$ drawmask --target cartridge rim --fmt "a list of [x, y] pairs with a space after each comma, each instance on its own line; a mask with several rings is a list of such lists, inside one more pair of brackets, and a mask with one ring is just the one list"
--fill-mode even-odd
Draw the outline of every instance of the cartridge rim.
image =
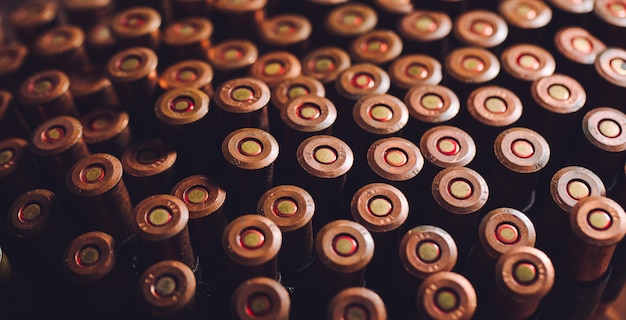
[[[250, 113], [261, 109], [267, 105], [270, 99], [270, 88], [261, 80], [254, 78], [249, 78], [239, 78], [230, 80], [225, 82], [219, 87], [215, 96], [215, 100], [218, 107], [225, 111], [233, 113]], [[244, 99], [236, 99], [236, 94], [238, 89], [248, 89], [250, 94]]]
[[[279, 152], [279, 145], [275, 138], [270, 134], [263, 130], [255, 128], [243, 128], [231, 132], [224, 140], [222, 144], [222, 153], [227, 162], [239, 168], [249, 170], [255, 170], [264, 168], [270, 166], [277, 159]], [[254, 149], [251, 153], [246, 151], [243, 144], [247, 142], [254, 143]]]
[[560, 74], [555, 74], [537, 79], [531, 84], [531, 93], [534, 100], [542, 107], [551, 112], [562, 114], [574, 113], [583, 107], [586, 101], [586, 92], [580, 83], [574, 79], [566, 75]]
[[460, 109], [460, 103], [457, 95], [447, 87], [439, 85], [424, 85], [411, 88], [406, 94], [404, 100], [412, 117], [420, 121], [431, 123], [438, 123], [450, 120], [456, 116]]
[[[468, 110], [472, 117], [484, 125], [495, 127], [502, 127], [510, 125], [514, 123], [521, 117], [523, 110], [522, 102], [513, 91], [497, 86], [484, 86], [475, 90], [469, 95], [467, 103]], [[495, 102], [497, 109], [491, 108], [490, 103]], [[501, 109], [503, 105], [504, 110]]]
[[[408, 273], [417, 278], [422, 279], [436, 272], [443, 271], [451, 271], [455, 266], [458, 256], [458, 252], [456, 244], [451, 235], [443, 229], [435, 226], [427, 225], [422, 225], [409, 230], [402, 238], [399, 245], [399, 256], [402, 266]], [[434, 257], [428, 256], [432, 259], [425, 259], [425, 257], [420, 255], [419, 250], [421, 246], [426, 244], [434, 245], [438, 250], [438, 254]]]
[[23, 157], [28, 156], [28, 153], [26, 149], [29, 145], [27, 141], [20, 138], [9, 138], [0, 141], [0, 153], [2, 160], [0, 167], [0, 178], [2, 178], [10, 175], [17, 171], [20, 166]]
[[500, 64], [498, 58], [492, 53], [485, 49], [477, 47], [462, 47], [454, 50], [445, 57], [445, 67], [448, 74], [456, 80], [466, 83], [484, 83], [494, 79], [500, 73]]
[[66, 180], [67, 186], [71, 192], [80, 197], [92, 197], [103, 194], [114, 188], [122, 179], [123, 170], [122, 163], [115, 157], [109, 154], [103, 153], [96, 153], [81, 159], [75, 163], [69, 171]]
[[335, 83], [335, 88], [339, 94], [350, 100], [357, 100], [364, 96], [371, 94], [384, 94], [390, 89], [390, 79], [388, 74], [384, 70], [373, 64], [367, 63], [358, 63], [360, 64], [355, 64], [345, 69], [339, 74]]
[[[210, 215], [216, 212], [222, 207], [225, 202], [227, 194], [226, 192], [214, 178], [202, 175], [194, 175], [186, 178], [177, 183], [173, 188], [171, 194], [177, 198], [183, 200], [188, 209], [189, 213], [190, 219], [199, 219]], [[203, 197], [202, 201], [189, 201], [189, 192], [193, 191], [196, 187], [200, 189], [198, 190], [206, 192], [206, 197]]]
[[46, 121], [37, 127], [32, 133], [30, 140], [30, 148], [33, 154], [42, 157], [47, 157], [57, 155], [71, 148], [82, 140], [83, 130], [82, 126], [79, 120], [70, 116], [59, 116]]
[[184, 46], [209, 40], [214, 31], [213, 24], [208, 19], [201, 17], [190, 17], [188, 18], [181, 19], [169, 24], [165, 29], [162, 38], [163, 43], [170, 46]]
[[[435, 319], [447, 316], [451, 313], [458, 319], [467, 320], [471, 319], [476, 309], [477, 303], [476, 293], [471, 283], [463, 276], [453, 272], [447, 271], [441, 271], [427, 277], [419, 287], [416, 301], [418, 306], [421, 306], [422, 311], [428, 316]], [[437, 301], [448, 300], [451, 299], [439, 299], [442, 293], [453, 298], [455, 303], [451, 306], [450, 310], [443, 310]]]
[[331, 300], [328, 305], [326, 313], [329, 319], [352, 319], [345, 316], [349, 313], [351, 308], [360, 308], [359, 312], [362, 312], [367, 315], [367, 319], [372, 320], [380, 320], [387, 319], [387, 313], [385, 305], [383, 301], [379, 295], [370, 289], [359, 287], [345, 289], [336, 294]]
[[163, 194], [159, 194], [150, 196], [137, 204], [133, 210], [131, 221], [132, 226], [136, 234], [142, 239], [153, 242], [166, 240], [176, 236], [186, 229], [189, 218], [189, 211], [183, 201], [171, 195]]
[[45, 57], [54, 56], [80, 48], [85, 43], [85, 35], [82, 29], [78, 27], [69, 25], [65, 25], [63, 26], [59, 26], [48, 30], [37, 38], [33, 46], [34, 51], [37, 55]]
[[446, 13], [437, 11], [417, 10], [406, 15], [400, 20], [398, 30], [401, 35], [409, 41], [422, 42], [430, 42], [442, 39], [449, 35], [452, 30], [452, 21]]
[[402, 53], [403, 47], [402, 40], [395, 32], [390, 30], [379, 29], [377, 30], [373, 30], [359, 36], [351, 42], [349, 49], [350, 55], [356, 62], [365, 63], [381, 64], [389, 62], [395, 59]]
[[533, 222], [521, 211], [511, 208], [498, 208], [490, 211], [481, 221], [478, 230], [480, 244], [487, 254], [492, 258], [497, 259], [503, 254], [517, 247], [524, 246], [534, 247], [536, 239], [536, 233]]
[[[281, 46], [287, 46], [307, 40], [311, 34], [312, 28], [310, 21], [304, 16], [296, 14], [278, 14], [262, 22], [259, 29], [259, 36], [262, 41], [269, 44]], [[287, 34], [280, 32], [279, 28], [284, 25], [290, 30]]]
[[213, 79], [214, 75], [211, 65], [201, 60], [186, 60], [174, 64], [164, 70], [159, 78], [159, 85], [164, 91], [168, 91], [174, 89], [182, 87], [192, 87], [196, 89], [203, 89], [205, 86], [210, 85]]
[[[609, 0], [598, 0], [593, 2], [593, 13], [599, 18], [605, 22], [613, 26], [626, 27], [626, 16], [623, 15], [626, 13], [626, 3], [621, 1]], [[621, 11], [616, 12], [613, 8]], [[617, 8], [613, 6], [617, 4]]]
[[549, 4], [550, 3], [560, 10], [564, 11], [571, 14], [581, 14], [588, 13], [592, 11], [594, 6], [594, 0], [580, 0], [582, 1], [574, 0], [548, 0]]
[[[230, 222], [226, 227], [223, 234], [222, 243], [224, 250], [231, 260], [239, 264], [247, 266], [256, 266], [261, 265], [277, 257], [282, 244], [282, 234], [279, 228], [273, 221], [266, 217], [254, 214], [255, 215], [243, 215]], [[250, 230], [255, 231], [261, 235], [263, 239], [260, 243], [248, 248], [244, 247], [242, 238], [242, 234]]]
[[583, 118], [582, 127], [583, 132], [588, 141], [598, 148], [610, 152], [622, 152], [626, 150], [626, 115], [617, 109], [602, 107], [588, 111]]
[[25, 61], [29, 51], [27, 47], [18, 43], [4, 45], [0, 50], [0, 76], [8, 75], [20, 69]]
[[[166, 260], [154, 264], [147, 269], [142, 275], [139, 282], [139, 293], [143, 304], [147, 311], [151, 314], [159, 316], [174, 314], [187, 306], [195, 298], [196, 284], [196, 279], [192, 270], [185, 264], [179, 261], [173, 260]], [[173, 280], [175, 284], [174, 290], [166, 295], [159, 296], [157, 287], [158, 281], [169, 276], [169, 280]]]
[[325, 97], [325, 89], [323, 84], [316, 78], [308, 76], [298, 76], [298, 77], [282, 80], [277, 86], [273, 88], [271, 95], [272, 104], [280, 111], [292, 100], [303, 95], [312, 95], [320, 97]]
[[[512, 76], [518, 79], [526, 81], [533, 81], [543, 77], [549, 76], [553, 74], [556, 68], [556, 63], [554, 58], [551, 53], [541, 47], [530, 44], [514, 44], [503, 51], [500, 57], [502, 66], [505, 71]], [[530, 61], [530, 65], [526, 62], [524, 61]]]
[[[285, 79], [294, 78], [300, 75], [302, 67], [298, 58], [292, 54], [286, 51], [272, 51], [261, 56], [250, 66], [249, 75], [264, 82], [270, 87], [274, 87]], [[273, 72], [268, 72], [268, 66], [270, 69]]]
[[[453, 126], [436, 126], [426, 131], [422, 136], [420, 140], [420, 148], [426, 160], [439, 167], [444, 168], [456, 166], [464, 166], [470, 163], [473, 159], [476, 153], [476, 146], [471, 136], [461, 129]], [[455, 150], [450, 152], [441, 148], [441, 143], [446, 141], [455, 144]]]
[[[149, 7], [141, 6], [143, 7], [133, 7], [122, 11], [113, 16], [110, 25], [110, 29], [113, 36], [118, 39], [130, 39], [146, 35], [159, 30], [162, 22], [162, 19], [159, 12]], [[138, 21], [138, 25], [134, 25], [133, 21]]]
[[[315, 250], [318, 261], [335, 272], [346, 273], [354, 272], [363, 269], [372, 259], [374, 252], [374, 241], [369, 231], [363, 226], [355, 222], [346, 220], [336, 220], [327, 224], [320, 229], [315, 239]], [[353, 242], [352, 248], [346, 254], [342, 254], [334, 249], [335, 245], [337, 239], [345, 236], [351, 238]]]
[[[255, 44], [247, 40], [239, 39], [233, 39], [229, 40], [226, 40], [210, 47], [207, 54], [208, 61], [215, 70], [224, 71], [240, 69], [251, 66], [258, 58], [258, 50]], [[229, 54], [231, 51], [235, 55], [231, 58]]]
[[[394, 96], [387, 94], [371, 94], [361, 98], [355, 103], [352, 111], [354, 120], [361, 129], [370, 133], [378, 135], [386, 135], [398, 133], [408, 124], [409, 114], [407, 107], [402, 101]], [[381, 112], [377, 112], [377, 109], [381, 109]]]
[[606, 49], [606, 45], [596, 37], [592, 35], [585, 29], [579, 27], [572, 26], [562, 28], [555, 34], [554, 39], [557, 50], [568, 59], [580, 64], [593, 65], [600, 52], [604, 51]]
[[322, 47], [312, 51], [305, 56], [302, 61], [302, 74], [315, 78], [325, 84], [330, 83], [336, 80], [341, 72], [351, 66], [351, 62], [349, 54], [345, 51], [337, 47]]
[[14, 201], [8, 212], [8, 227], [12, 234], [18, 237], [25, 238], [36, 236], [48, 228], [53, 212], [58, 205], [58, 201], [56, 195], [52, 192], [46, 189], [34, 189], [23, 194]]
[[626, 87], [626, 73], [625, 69], [626, 61], [626, 50], [620, 48], [608, 47], [597, 55], [594, 65], [596, 70], [600, 76], [610, 83], [619, 87]]
[[[67, 247], [64, 257], [64, 266], [69, 277], [75, 281], [81, 283], [91, 283], [100, 280], [110, 272], [114, 268], [117, 261], [115, 250], [115, 240], [109, 235], [103, 232], [96, 231], [94, 232], [88, 232], [81, 235], [74, 239]], [[98, 258], [95, 262], [85, 265], [80, 263], [79, 256], [79, 252], [87, 247], [96, 249]]]
[[[354, 159], [352, 151], [346, 143], [339, 139], [333, 136], [323, 135], [318, 135], [305, 139], [299, 146], [296, 154], [299, 165], [307, 172], [317, 177], [329, 179], [339, 177], [347, 173], [352, 166]], [[327, 149], [334, 152], [335, 156], [334, 161], [326, 163], [316, 160], [316, 154], [319, 149]]]
[[63, 72], [58, 70], [44, 70], [33, 75], [26, 79], [20, 86], [17, 96], [19, 101], [24, 104], [30, 106], [35, 106], [51, 102], [66, 94], [68, 94], [70, 85], [69, 77]]
[[[391, 138], [380, 139], [373, 143], [368, 149], [367, 158], [369, 166], [376, 174], [385, 179], [393, 181], [404, 181], [412, 179], [422, 170], [424, 163], [424, 159], [418, 147], [410, 141], [399, 137], [389, 137]], [[404, 155], [404, 159], [399, 162], [394, 162], [389, 160], [388, 156], [390, 152], [400, 152], [400, 156]]]
[[[561, 209], [568, 213], [570, 213], [575, 204], [583, 198], [591, 196], [605, 196], [606, 192], [605, 187], [602, 181], [595, 173], [588, 169], [576, 166], [569, 166], [561, 169], [554, 174], [550, 183], [550, 193], [553, 200]], [[569, 191], [570, 183], [574, 182], [582, 183], [584, 189], [586, 186], [587, 195], [579, 199], [574, 198]]]
[[[531, 246], [520, 246], [511, 249], [502, 255], [498, 260], [495, 267], [496, 281], [496, 285], [500, 291], [510, 299], [519, 300], [540, 300], [551, 290], [554, 283], [555, 271], [552, 263], [549, 257], [542, 251]], [[526, 281], [522, 281], [516, 277], [516, 271], [523, 263], [528, 264], [534, 267], [535, 273], [533, 278], [530, 282]]]
[[[139, 142], [132, 145], [123, 153], [121, 160], [125, 173], [133, 177], [145, 177], [157, 175], [169, 169], [175, 164], [177, 157], [177, 152], [170, 145], [159, 139], [152, 139]], [[147, 161], [143, 161], [139, 159], [144, 157]]]
[[440, 62], [431, 56], [419, 54], [408, 55], [402, 56], [394, 60], [390, 66], [388, 72], [393, 84], [406, 90], [412, 89], [414, 87], [426, 85], [438, 85], [442, 79], [442, 67]]
[[[326, 98], [309, 94], [290, 100], [281, 110], [281, 118], [285, 124], [294, 130], [302, 132], [319, 132], [328, 129], [334, 124], [337, 117], [337, 111], [334, 104], [330, 100]], [[307, 115], [312, 112], [312, 116]]]
[[120, 134], [129, 127], [129, 116], [127, 112], [106, 108], [100, 108], [84, 115], [80, 120], [83, 127], [83, 138], [87, 144], [94, 144], [106, 141]]
[[120, 51], [111, 57], [108, 61], [106, 68], [107, 77], [114, 83], [126, 83], [136, 81], [152, 74], [156, 77], [156, 69], [158, 62], [157, 54], [149, 48], [139, 47], [134, 47]]
[[[506, 0], [499, 3], [498, 10], [499, 14], [506, 20], [506, 22], [516, 27], [524, 29], [538, 29], [547, 25], [552, 19], [552, 9], [542, 1], [532, 0]], [[526, 9], [525, 9], [521, 6], [526, 6]]]
[[[598, 196], [592, 196], [579, 200], [572, 209], [569, 219], [571, 229], [576, 237], [580, 239], [585, 243], [592, 246], [605, 247], [616, 245], [623, 238], [626, 233], [626, 215], [623, 208], [616, 202], [609, 198]], [[600, 227], [596, 226], [591, 215], [595, 212], [601, 213], [607, 219], [607, 224]]]
[[[275, 319], [279, 320], [288, 319], [291, 301], [287, 290], [278, 282], [272, 279], [263, 277], [258, 277], [249, 280], [241, 284], [234, 292], [231, 299], [231, 304], [234, 316], [240, 319]], [[262, 306], [264, 307], [259, 314], [255, 314], [255, 308], [250, 305], [255, 303], [254, 298], [259, 298], [265, 300]]]
[[58, 4], [54, 1], [42, 1], [23, 4], [10, 14], [9, 17], [10, 24], [20, 29], [25, 28], [30, 28], [46, 24], [52, 22], [57, 17], [58, 11]]
[[[434, 178], [432, 184], [432, 193], [435, 200], [442, 208], [454, 214], [463, 215], [474, 213], [482, 208], [488, 199], [489, 193], [488, 185], [482, 176], [477, 172], [469, 168], [463, 167], [449, 167], [440, 171]], [[459, 185], [459, 190], [463, 190], [463, 193], [455, 192], [455, 185]]]
[[378, 21], [378, 17], [376, 11], [368, 5], [357, 3], [347, 3], [336, 8], [329, 12], [329, 13], [324, 21], [324, 27], [332, 34], [343, 37], [354, 37], [368, 32], [374, 29]]
[[[257, 208], [257, 212], [271, 220], [280, 228], [281, 232], [291, 232], [299, 229], [310, 223], [314, 215], [315, 209], [315, 204], [311, 195], [305, 190], [297, 186], [291, 185], [279, 185], [265, 192], [258, 201]], [[291, 211], [286, 213], [280, 212], [280, 205], [282, 201], [291, 202], [293, 207], [290, 207]]]
[[538, 133], [530, 129], [517, 127], [508, 129], [500, 133], [496, 138], [494, 145], [494, 150], [496, 157], [500, 163], [510, 170], [520, 173], [533, 173], [541, 170], [546, 166], [550, 158], [550, 148], [548, 142]]
[[377, 233], [383, 233], [392, 231], [401, 227], [407, 219], [409, 211], [409, 205], [406, 196], [398, 189], [388, 184], [382, 183], [373, 183], [364, 186], [357, 190], [353, 196], [351, 202], [351, 209], [353, 218], [359, 223], [367, 228], [370, 232]]
[[201, 120], [209, 113], [209, 96], [202, 91], [191, 87], [180, 87], [168, 91], [159, 98], [156, 103], [155, 112], [158, 119], [164, 123], [171, 125], [187, 125]]
[[472, 10], [463, 13], [455, 19], [453, 29], [455, 36], [461, 41], [469, 45], [487, 48], [492, 48], [504, 42], [508, 35], [508, 27], [505, 20], [497, 14], [486, 10]]

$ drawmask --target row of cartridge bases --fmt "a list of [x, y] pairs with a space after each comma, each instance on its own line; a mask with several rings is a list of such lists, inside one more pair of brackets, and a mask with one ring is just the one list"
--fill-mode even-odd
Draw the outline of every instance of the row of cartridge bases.
[[509, 0], [500, 2], [436, 1], [428, 9], [406, 1], [405, 7], [388, 1], [304, 1], [301, 7], [290, 1], [170, 1], [82, 1], [40, 2], [20, 6], [9, 14], [7, 43], [0, 47], [0, 207], [2, 211], [0, 281], [0, 317], [27, 319], [51, 314], [72, 318], [259, 319], [554, 318], [618, 317], [614, 304], [626, 281], [626, 249], [621, 241], [626, 231], [625, 186], [626, 116], [622, 113], [626, 68], [621, 17], [626, 4], [619, 1], [583, 1], [577, 7], [564, 1]]

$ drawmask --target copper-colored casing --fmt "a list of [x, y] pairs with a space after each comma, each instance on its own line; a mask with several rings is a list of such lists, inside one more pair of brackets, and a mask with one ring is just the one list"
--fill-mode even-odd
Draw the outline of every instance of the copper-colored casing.
[[206, 18], [198, 16], [181, 19], [173, 22], [164, 29], [161, 40], [165, 48], [171, 55], [168, 59], [176, 61], [181, 61], [189, 59], [199, 59], [204, 60], [211, 45], [211, 39], [214, 29], [212, 22]]
[[184, 60], [168, 67], [160, 74], [158, 82], [159, 86], [162, 91], [167, 91], [178, 88], [185, 87], [190, 87], [201, 90], [208, 95], [212, 94], [213, 91], [212, 86], [213, 76], [214, 78], [213, 68], [208, 63], [201, 60]]
[[124, 111], [106, 108], [100, 108], [87, 113], [80, 118], [83, 129], [83, 137], [90, 150], [95, 153], [108, 153], [120, 158], [125, 151], [130, 147], [132, 140], [132, 136], [129, 124], [129, 117], [128, 113]]
[[[323, 292], [333, 294], [349, 287], [360, 286], [362, 282], [365, 269], [373, 257], [375, 248], [374, 241], [369, 231], [364, 227], [358, 223], [346, 220], [335, 220], [325, 225], [317, 234], [315, 241], [315, 251], [317, 258], [317, 265], [315, 273], [315, 277], [317, 284]], [[353, 238], [356, 242], [356, 251], [352, 254], [348, 256], [342, 256], [335, 252], [333, 248], [333, 242], [336, 236], [347, 235]]]
[[[174, 184], [176, 176], [175, 167], [178, 155], [172, 146], [159, 139], [151, 139], [138, 142], [130, 146], [122, 155], [121, 159], [125, 175], [129, 178], [126, 180], [133, 203], [136, 203], [151, 195], [168, 192]], [[144, 156], [148, 157], [142, 162], [141, 158]]]
[[[82, 286], [92, 303], [101, 313], [113, 313], [129, 306], [134, 300], [134, 280], [130, 270], [118, 256], [115, 240], [108, 234], [97, 231], [81, 234], [69, 244], [62, 260], [64, 262], [63, 266], [69, 278]], [[95, 249], [98, 253], [98, 260], [92, 264], [81, 264], [78, 253], [85, 248]]]
[[[270, 88], [261, 80], [253, 78], [236, 78], [223, 83], [216, 91], [214, 95], [214, 100], [219, 108], [224, 136], [237, 129], [248, 127], [257, 128], [265, 131], [269, 131], [268, 113], [267, 106], [271, 97]], [[252, 96], [245, 100], [241, 101], [236, 100], [233, 96], [233, 92], [241, 87], [251, 91]]]
[[353, 308], [359, 309], [366, 314], [369, 320], [382, 320], [387, 319], [387, 312], [385, 304], [380, 296], [372, 290], [365, 288], [348, 288], [336, 294], [329, 303], [326, 311], [327, 319], [340, 319], [344, 318], [346, 314], [350, 314], [349, 310]]
[[[335, 84], [335, 90], [343, 97], [351, 101], [355, 101], [366, 95], [373, 94], [384, 94], [390, 89], [390, 78], [386, 71], [370, 63], [361, 63], [359, 64], [355, 64], [343, 70], [337, 77]], [[368, 77], [369, 83], [365, 86], [357, 85], [355, 79], [360, 76], [364, 76]]]
[[[401, 56], [393, 60], [392, 64], [389, 67], [388, 71], [392, 84], [404, 90], [408, 90], [417, 87], [427, 85], [436, 86], [442, 81], [442, 67], [440, 62], [436, 59], [430, 56], [421, 54], [410, 54]], [[417, 73], [412, 73], [413, 68], [417, 68]]]
[[[66, 190], [65, 181], [67, 173], [73, 164], [90, 154], [87, 146], [83, 138], [83, 129], [81, 123], [75, 118], [68, 116], [60, 116], [51, 119], [43, 123], [33, 131], [29, 143], [31, 151], [37, 158], [39, 163], [48, 175], [53, 184], [61, 189], [55, 191], [58, 193]], [[46, 132], [51, 129], [63, 131], [61, 137], [57, 140], [46, 138]]]
[[[77, 234], [78, 230], [66, 219], [57, 197], [54, 193], [46, 189], [35, 189], [24, 193], [16, 199], [8, 210], [8, 216], [6, 220], [7, 229], [11, 234], [19, 239], [19, 243], [27, 245], [32, 250], [38, 254], [46, 258], [46, 262], [42, 263], [42, 267], [57, 266], [67, 246]], [[38, 211], [34, 220], [27, 216], [25, 211], [30, 205], [35, 205]]]
[[101, 107], [110, 108], [119, 108], [119, 102], [111, 82], [107, 77], [103, 68], [97, 67], [87, 67], [86, 69], [70, 74], [70, 90], [81, 115]]
[[[179, 181], [173, 188], [170, 194], [182, 200], [188, 208], [189, 214], [189, 220], [188, 225], [190, 236], [194, 250], [200, 257], [201, 263], [204, 271], [219, 258], [223, 255], [221, 244], [222, 235], [227, 224], [227, 220], [224, 210], [224, 205], [227, 195], [226, 191], [215, 179], [208, 176], [200, 175], [193, 175], [185, 178]], [[199, 202], [190, 200], [190, 193], [197, 188], [201, 189], [206, 193], [206, 197]]]
[[[122, 48], [128, 48], [138, 46], [145, 47], [156, 51], [160, 42], [160, 29], [162, 21], [161, 15], [155, 10], [149, 7], [132, 7], [119, 12], [112, 18], [110, 26], [112, 34]], [[137, 21], [137, 25], [133, 25], [133, 21]]]
[[[463, 320], [468, 320], [473, 317], [477, 306], [477, 300], [476, 293], [471, 283], [461, 275], [450, 271], [443, 271], [434, 274], [425, 279], [418, 289], [416, 302], [419, 310], [426, 319], [439, 319], [449, 314], [453, 314], [456, 319]], [[442, 310], [436, 305], [435, 296], [439, 291], [444, 289], [452, 292], [456, 295], [458, 302], [454, 309], [447, 312]]]
[[[555, 271], [552, 262], [548, 256], [540, 250], [527, 246], [519, 246], [512, 249], [501, 256], [498, 260], [495, 270], [495, 280], [498, 293], [496, 297], [498, 304], [499, 315], [511, 319], [524, 319], [535, 313], [541, 301], [550, 291], [554, 285], [555, 277]], [[515, 267], [520, 263], [529, 263], [534, 266], [537, 274], [532, 283], [521, 283], [514, 277]]]
[[[386, 180], [393, 181], [407, 181], [416, 177], [421, 170], [424, 164], [424, 159], [418, 147], [410, 141], [399, 137], [391, 137], [378, 140], [369, 147], [367, 154], [367, 159], [370, 169], [380, 177]], [[389, 163], [386, 159], [387, 153], [393, 150], [398, 150], [406, 155], [406, 162], [400, 166]]]
[[[110, 58], [106, 65], [106, 72], [108, 77], [112, 83], [121, 105], [128, 110], [132, 119], [136, 113], [138, 119], [143, 114], [153, 114], [147, 108], [148, 103], [153, 96], [157, 83], [157, 73], [156, 68], [158, 63], [158, 59], [156, 53], [148, 48], [136, 47], [120, 51]], [[128, 59], [137, 59], [138, 65], [131, 70], [124, 70], [121, 66], [123, 62]]]
[[[305, 190], [297, 186], [291, 185], [280, 185], [269, 190], [262, 195], [257, 204], [257, 212], [273, 221], [280, 229], [283, 235], [283, 242], [279, 255], [279, 265], [282, 272], [293, 272], [307, 265], [311, 261], [313, 253], [313, 232], [311, 222], [314, 216], [315, 210], [315, 202], [309, 193]], [[281, 214], [277, 207], [280, 201], [290, 201], [295, 204], [296, 209], [295, 213], [288, 215]]]
[[[342, 71], [350, 66], [351, 62], [350, 57], [347, 52], [337, 47], [323, 47], [310, 51], [302, 60], [302, 75], [313, 77], [326, 85], [331, 84], [334, 82]], [[320, 68], [320, 61], [324, 62], [324, 68]]]
[[[132, 228], [140, 241], [139, 257], [142, 270], [157, 262], [167, 260], [176, 260], [182, 262], [193, 271], [197, 270], [198, 265], [196, 256], [192, 248], [187, 225], [189, 218], [189, 212], [183, 201], [173, 196], [165, 194], [161, 194], [148, 197], [137, 204], [134, 208], [130, 219]], [[161, 225], [155, 225], [150, 220], [150, 216], [153, 211], [158, 209], [165, 210], [169, 213], [170, 217], [168, 221]]]
[[59, 8], [57, 1], [37, 1], [39, 2], [23, 3], [10, 13], [9, 18], [9, 23], [23, 43], [32, 44], [35, 40], [37, 36], [56, 24], [58, 22]]
[[[260, 80], [266, 83], [270, 88], [274, 88], [279, 83], [285, 79], [294, 78], [300, 75], [302, 67], [299, 59], [292, 54], [286, 51], [274, 51], [261, 55], [251, 66], [249, 72], [249, 76]], [[266, 67], [272, 64], [278, 64], [278, 71], [275, 73], [267, 73]]]
[[[445, 230], [435, 226], [426, 225], [422, 225], [409, 230], [401, 239], [398, 252], [401, 265], [403, 270], [414, 279], [422, 280], [426, 278], [430, 275], [442, 271], [451, 271], [456, 264], [458, 255], [457, 247], [454, 240]], [[416, 253], [418, 246], [426, 241], [435, 243], [439, 247], [440, 253], [436, 261], [424, 261], [418, 257]], [[416, 284], [416, 281], [411, 282]]]
[[[504, 19], [497, 14], [486, 10], [471, 10], [463, 13], [455, 19], [454, 24], [453, 31], [457, 39], [466, 44], [486, 48], [493, 48], [503, 43], [508, 35], [508, 27]], [[481, 32], [474, 31], [474, 26], [479, 23], [484, 24], [485, 30]]]
[[[63, 72], [56, 70], [45, 70], [35, 73], [23, 82], [17, 92], [17, 98], [22, 106], [19, 111], [22, 116], [33, 129], [44, 121], [57, 116], [78, 116], [78, 112], [75, 106], [72, 94], [69, 89], [70, 84], [69, 77]], [[42, 90], [37, 90], [37, 85], [42, 86], [50, 85]]]
[[[608, 269], [616, 246], [626, 233], [626, 215], [623, 208], [612, 199], [598, 196], [591, 196], [581, 200], [573, 207], [569, 218], [571, 233], [568, 243], [565, 269], [569, 277], [582, 282], [586, 282], [596, 280], [602, 277]], [[610, 225], [604, 230], [594, 228], [589, 221], [589, 215], [596, 210], [600, 210], [610, 216]]]
[[[94, 229], [106, 232], [115, 238], [119, 243], [123, 243], [133, 235], [130, 223], [132, 208], [130, 197], [122, 178], [123, 172], [122, 163], [114, 156], [102, 153], [87, 156], [76, 162], [69, 171], [66, 180], [67, 186], [81, 204], [87, 217]], [[92, 168], [97, 168], [101, 175], [96, 181], [91, 181], [86, 178], [87, 171]]]
[[[385, 65], [398, 57], [402, 52], [403, 46], [401, 38], [392, 30], [378, 29], [366, 33], [353, 40], [349, 49], [351, 57], [358, 63], [370, 63], [378, 65]], [[375, 42], [379, 44], [379, 49], [370, 51], [369, 48], [370, 42]]]
[[299, 76], [294, 78], [286, 79], [277, 84], [272, 90], [271, 95], [271, 100], [273, 105], [279, 112], [292, 100], [300, 96], [290, 90], [298, 89], [304, 93], [304, 95], [312, 95], [320, 97], [324, 97], [326, 92], [323, 84], [319, 80], [309, 76]]
[[[243, 283], [236, 289], [231, 298], [231, 313], [234, 318], [244, 320], [253, 320], [261, 318], [280, 320], [287, 320], [290, 314], [291, 302], [288, 291], [278, 281], [265, 277], [258, 277], [249, 280]], [[250, 305], [251, 300], [258, 296], [263, 296], [269, 303], [268, 310], [263, 310], [262, 315], [255, 315]]]
[[[165, 260], [157, 263], [151, 266], [143, 273], [138, 282], [139, 299], [145, 311], [151, 315], [165, 319], [178, 319], [190, 317], [194, 309], [196, 297], [196, 284], [197, 280], [192, 270], [182, 262], [174, 260]], [[171, 277], [174, 281], [176, 285], [174, 291], [170, 294], [166, 296], [160, 296], [155, 292], [156, 282], [163, 277]]]
[[37, 63], [49, 68], [59, 68], [69, 73], [78, 71], [87, 67], [90, 62], [85, 46], [85, 33], [80, 27], [66, 25], [53, 28], [46, 31], [38, 37], [33, 45], [33, 53], [41, 60]]
[[[510, 76], [523, 81], [533, 81], [543, 77], [549, 76], [553, 74], [556, 68], [556, 63], [551, 53], [542, 47], [530, 44], [516, 44], [506, 48], [501, 54], [500, 57], [502, 69], [507, 72]], [[533, 65], [529, 68], [521, 65], [520, 58], [525, 55], [531, 56], [536, 59], [537, 65]]]
[[[233, 220], [229, 223], [224, 231], [222, 242], [223, 248], [228, 258], [229, 264], [228, 270], [229, 280], [233, 285], [238, 285], [244, 281], [256, 277], [267, 277], [275, 280], [278, 276], [277, 259], [282, 243], [282, 234], [278, 226], [271, 220], [260, 215], [244, 215]], [[255, 230], [263, 235], [264, 241], [260, 247], [252, 249], [248, 249], [243, 246], [240, 234], [246, 230]]]

